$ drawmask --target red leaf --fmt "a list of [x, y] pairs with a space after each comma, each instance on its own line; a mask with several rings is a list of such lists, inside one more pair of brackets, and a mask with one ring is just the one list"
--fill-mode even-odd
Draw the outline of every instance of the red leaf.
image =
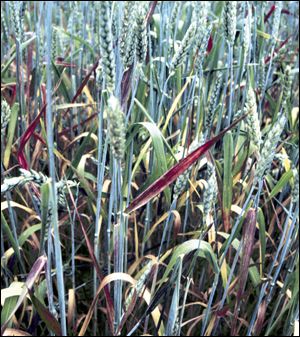
[[282, 9], [281, 13], [294, 16], [294, 14], [290, 12], [290, 11], [286, 9]]
[[[27, 170], [29, 169], [29, 166], [26, 160], [24, 153], [24, 149], [26, 144], [33, 134], [36, 127], [37, 126], [42, 115], [46, 110], [46, 103], [45, 103], [38, 115], [36, 117], [29, 126], [25, 132], [22, 136], [20, 142], [20, 146], [17, 155], [18, 160], [21, 167]], [[92, 73], [97, 67], [98, 65], [98, 61], [96, 61], [96, 62], [81, 84], [74, 97], [73, 98], [71, 103], [75, 102], [77, 98], [81, 93]], [[42, 85], [41, 88], [42, 94], [45, 102], [46, 95], [45, 86]], [[64, 115], [70, 110], [71, 109], [67, 109]], [[56, 90], [58, 89], [57, 87]]]
[[154, 182], [144, 191], [132, 201], [126, 209], [124, 213], [129, 213], [139, 208], [144, 205], [148, 202], [154, 197], [161, 192], [168, 186], [173, 182], [185, 171], [195, 162], [207, 151], [219, 140], [224, 136], [224, 134], [230, 130], [242, 120], [247, 116], [243, 115], [234, 122], [227, 128], [218, 135], [207, 142], [191, 153], [185, 158], [175, 165]]
[[242, 242], [243, 246], [242, 256], [241, 260], [240, 269], [239, 284], [239, 288], [237, 294], [237, 301], [241, 298], [243, 294], [247, 280], [249, 267], [254, 245], [255, 237], [256, 224], [256, 220], [257, 216], [256, 209], [250, 208], [246, 216], [243, 226]]
[[55, 65], [60, 66], [68, 67], [71, 68], [76, 68], [76, 65], [74, 64], [62, 61], [56, 60], [55, 63]]
[[42, 137], [38, 134], [34, 132], [33, 134], [34, 138], [38, 140], [43, 144], [46, 146], [47, 146], [47, 144]]
[[[72, 103], [74, 103], [75, 102], [77, 98], [81, 93], [88, 81], [93, 72], [95, 71], [99, 63], [99, 60], [97, 60], [91, 69], [82, 82], [77, 91], [71, 102]], [[63, 117], [65, 117], [68, 112], [69, 112], [71, 108], [69, 108], [64, 112]]]
[[269, 11], [266, 15], [264, 19], [264, 23], [266, 23], [275, 10], [276, 8], [276, 6], [274, 5], [272, 5]]
[[45, 265], [47, 261], [47, 256], [43, 255], [36, 260], [29, 273], [26, 280], [25, 284], [16, 304], [6, 321], [5, 321], [1, 327], [1, 335], [2, 335], [8, 324], [22, 303], [26, 296], [28, 292], [33, 286], [36, 280], [39, 276]]
[[[69, 189], [70, 198], [72, 203], [74, 207], [74, 210], [79, 221], [87, 246], [91, 259], [92, 259], [95, 270], [100, 282], [102, 282], [103, 278], [98, 261], [97, 260], [94, 253], [93, 248], [89, 239], [88, 235], [82, 222], [72, 194]], [[104, 292], [107, 303], [106, 304], [107, 310], [108, 322], [111, 332], [115, 331], [114, 330], [113, 324], [114, 318], [114, 310], [113, 303], [108, 286], [106, 285], [104, 288]]]
[[[27, 162], [25, 157], [24, 152], [23, 153], [26, 144], [34, 133], [34, 131], [39, 122], [42, 115], [43, 114], [45, 114], [47, 104], [46, 103], [46, 88], [44, 84], [42, 84], [41, 87], [41, 91], [43, 99], [44, 104], [41, 110], [34, 120], [31, 123], [27, 129], [21, 137], [20, 142], [20, 146], [18, 150], [17, 155], [18, 161], [21, 167], [27, 170], [29, 169], [29, 166]], [[53, 92], [55, 93], [57, 89]]]
[[256, 320], [254, 327], [254, 334], [255, 336], [259, 336], [263, 327], [266, 315], [266, 313], [267, 305], [266, 300], [262, 300], [264, 301], [260, 304]]
[[[90, 117], [89, 117], [81, 122], [79, 123], [81, 124], [76, 124], [72, 127], [72, 131], [73, 130], [77, 129], [79, 125], [83, 126], [84, 124], [93, 119], [99, 114], [97, 113], [92, 114]], [[58, 133], [59, 138], [60, 137], [66, 134], [71, 131], [71, 128], [65, 128], [65, 129]]]
[[[16, 88], [16, 84], [8, 84], [10, 85], [6, 85], [4, 89], [1, 93], [7, 102], [10, 106], [11, 108], [15, 102], [16, 98], [16, 92], [17, 94]], [[7, 87], [7, 90], [4, 90], [6, 89]]]
[[153, 1], [150, 6], [148, 13], [147, 12], [146, 18], [145, 20], [147, 24], [149, 24], [153, 14], [158, 1]]
[[49, 310], [40, 302], [38, 298], [34, 296], [33, 291], [29, 290], [29, 294], [32, 302], [39, 315], [49, 329], [55, 333], [55, 335], [60, 336], [62, 335], [61, 330], [61, 328], [57, 320]]
[[240, 267], [239, 274], [239, 287], [237, 292], [234, 313], [234, 317], [231, 329], [231, 336], [237, 336], [237, 330], [238, 312], [242, 302], [241, 301], [244, 291], [248, 277], [248, 273], [251, 257], [252, 256], [255, 239], [256, 221], [257, 216], [256, 209], [250, 208], [246, 216], [243, 226], [242, 243], [243, 247]]
[[[276, 9], [276, 5], [272, 5], [268, 13], [266, 14], [264, 19], [264, 23], [266, 23], [275, 10]], [[293, 15], [290, 11], [286, 9], [282, 9], [281, 12], [282, 14]]]
[[[292, 36], [288, 36], [280, 45], [278, 48], [276, 48], [273, 54], [273, 58], [275, 54], [276, 55], [279, 51], [288, 41], [291, 37]], [[269, 56], [267, 56], [264, 61], [265, 65], [266, 64], [270, 61], [271, 57]]]
[[210, 35], [207, 47], [207, 53], [210, 53], [213, 47], [213, 40], [212, 35]]
[[125, 105], [129, 95], [131, 87], [131, 82], [133, 66], [131, 65], [128, 69], [124, 74], [121, 83], [121, 90], [122, 96], [121, 94], [122, 99], [121, 102], [122, 109], [125, 110]]
[[227, 314], [229, 310], [229, 308], [230, 307], [226, 306], [224, 308], [218, 311], [217, 312], [217, 317], [222, 318], [224, 318]]
[[37, 126], [42, 115], [45, 112], [46, 108], [46, 103], [42, 108], [38, 115], [36, 117], [31, 123], [20, 139], [20, 146], [17, 155], [18, 161], [21, 167], [24, 169], [28, 170], [29, 166], [27, 162], [23, 151], [27, 142], [28, 142], [30, 138], [33, 134], [36, 127]]

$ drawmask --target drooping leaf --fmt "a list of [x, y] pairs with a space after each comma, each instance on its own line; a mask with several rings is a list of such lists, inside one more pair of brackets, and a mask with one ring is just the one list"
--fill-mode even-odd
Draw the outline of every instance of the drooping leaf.
[[293, 172], [294, 171], [290, 170], [286, 172], [285, 172], [275, 186], [272, 190], [269, 197], [269, 201], [271, 199], [279, 193], [289, 181], [293, 176]]
[[47, 308], [39, 301], [37, 297], [36, 298], [32, 292], [33, 291], [29, 291], [30, 297], [33, 304], [39, 315], [50, 331], [54, 332], [57, 336], [61, 336], [61, 329], [59, 324], [55, 317], [51, 314]]
[[44, 267], [47, 261], [47, 257], [45, 255], [41, 255], [35, 262], [28, 275], [21, 295], [20, 295], [18, 300], [13, 310], [2, 325], [1, 328], [1, 333], [2, 335], [7, 326], [9, 322], [20, 306], [28, 293], [28, 289], [29, 291], [33, 286], [35, 281], [40, 274]]
[[226, 233], [229, 232], [230, 226], [230, 215], [232, 200], [232, 195], [233, 179], [232, 174], [233, 152], [233, 140], [232, 136], [229, 131], [224, 138], [224, 153], [223, 188], [223, 220]]
[[125, 213], [129, 213], [141, 207], [151, 200], [154, 197], [161, 192], [173, 182], [208, 150], [230, 130], [237, 125], [240, 121], [246, 117], [246, 115], [244, 115], [238, 119], [227, 128], [218, 135], [210, 140], [200, 147], [192, 152], [185, 158], [175, 165], [170, 169], [163, 175], [153, 183], [143, 192], [131, 202], [127, 208], [126, 207]]
[[5, 168], [8, 168], [11, 154], [13, 141], [19, 113], [19, 104], [15, 103], [11, 109], [11, 113], [9, 125], [7, 135], [6, 145], [4, 153], [3, 163]]

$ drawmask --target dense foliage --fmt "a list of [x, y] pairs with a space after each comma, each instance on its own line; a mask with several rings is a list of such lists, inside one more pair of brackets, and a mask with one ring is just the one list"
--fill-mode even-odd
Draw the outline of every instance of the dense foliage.
[[299, 6], [297, 1], [100, 1], [2, 1], [1, 6], [1, 317], [2, 334], [11, 335], [217, 335], [294, 335], [299, 327], [299, 54]]

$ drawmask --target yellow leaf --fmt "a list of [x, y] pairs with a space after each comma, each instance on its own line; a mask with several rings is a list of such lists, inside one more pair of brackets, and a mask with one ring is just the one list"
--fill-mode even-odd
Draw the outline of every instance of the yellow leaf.
[[270, 39], [271, 37], [271, 35], [260, 30], [257, 30], [257, 35], [258, 35], [266, 39]]
[[[10, 206], [12, 207], [16, 207], [22, 209], [31, 215], [35, 215], [36, 213], [31, 209], [25, 206], [13, 201], [10, 201]], [[2, 211], [8, 208], [8, 203], [9, 202], [5, 201], [1, 203], [1, 211]], [[38, 219], [40, 218], [38, 217], [37, 217]]]
[[[17, 296], [19, 297], [22, 293], [24, 289], [23, 287], [25, 283], [23, 282], [21, 282], [13, 281], [8, 288], [1, 289], [1, 305], [4, 306], [4, 301], [5, 303], [6, 298]], [[29, 296], [28, 297], [29, 299]]]
[[164, 126], [162, 132], [164, 133], [168, 126], [170, 120], [181, 98], [181, 97], [186, 89], [188, 85], [191, 81], [192, 77], [190, 76], [189, 76], [184, 86], [183, 86], [181, 90], [173, 102], [171, 107], [167, 115]]
[[283, 165], [285, 169], [286, 173], [287, 172], [291, 169], [291, 161], [289, 159], [285, 149], [284, 150], [284, 146], [281, 150], [281, 153], [286, 157], [283, 161]]

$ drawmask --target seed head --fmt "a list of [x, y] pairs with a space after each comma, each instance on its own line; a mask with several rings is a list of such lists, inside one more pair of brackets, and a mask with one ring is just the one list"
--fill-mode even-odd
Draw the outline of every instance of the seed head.
[[272, 34], [271, 32], [273, 43], [275, 43], [278, 36], [279, 31], [281, 14], [282, 6], [282, 1], [276, 1], [275, 4], [275, 10], [273, 16]]
[[294, 185], [292, 189], [292, 202], [294, 202], [296, 204], [299, 200], [299, 173], [297, 169], [295, 169], [297, 168], [293, 169], [294, 183]]
[[252, 88], [249, 88], [245, 108], [245, 112], [248, 114], [245, 120], [246, 128], [249, 134], [250, 138], [250, 140], [253, 144], [257, 150], [259, 150], [261, 142], [261, 134], [260, 125], [257, 112], [257, 108], [255, 94]]
[[19, 42], [20, 44], [23, 40], [24, 34], [24, 15], [26, 7], [26, 2], [24, 1], [11, 1], [10, 3], [9, 1], [10, 14], [12, 21], [12, 25], [14, 29], [15, 37]]
[[116, 97], [112, 95], [108, 101], [108, 105], [106, 110], [109, 122], [109, 132], [112, 151], [114, 158], [119, 161], [123, 159], [125, 151], [125, 127], [124, 114], [121, 108], [119, 101]]
[[[28, 170], [21, 168], [19, 170], [20, 174], [21, 175], [17, 177], [13, 177], [4, 179], [4, 182], [2, 186], [1, 184], [1, 194], [7, 192], [7, 191], [11, 191], [17, 187], [19, 187], [23, 186], [28, 183], [31, 182], [40, 187], [42, 184], [46, 182], [49, 178], [41, 172], [38, 172], [32, 169]], [[70, 180], [61, 180], [56, 183], [57, 190], [60, 191], [64, 191], [68, 187], [66, 186], [73, 187], [77, 185], [76, 181]]]
[[131, 288], [125, 303], [125, 308], [126, 306], [127, 310], [132, 300], [134, 293], [135, 290], [138, 297], [141, 293], [143, 289], [143, 288], [147, 281], [147, 277], [148, 277], [151, 271], [153, 265], [153, 261], [151, 259], [146, 265], [144, 270], [143, 271], [143, 272], [137, 281], [134, 287]]
[[[193, 166], [191, 166], [182, 174], [178, 177], [175, 183], [174, 190], [174, 196], [177, 197], [182, 193], [183, 193], [186, 187], [190, 174], [192, 170]], [[204, 138], [200, 138], [200, 143], [197, 139], [192, 142], [189, 148], [188, 154], [192, 153], [195, 150], [204, 143]]]
[[262, 57], [259, 63], [259, 81], [258, 86], [261, 92], [262, 92], [263, 89], [265, 85], [265, 67], [264, 58]]
[[195, 63], [195, 68], [198, 74], [201, 73], [202, 68], [204, 60], [206, 53], [207, 47], [212, 29], [212, 25], [208, 25], [207, 27], [203, 29], [202, 27], [198, 28], [197, 36], [196, 40], [198, 41], [197, 45], [198, 49], [198, 54]]
[[248, 15], [246, 19], [245, 17], [244, 30], [243, 43], [245, 59], [247, 59], [248, 54], [251, 44], [251, 33], [252, 15], [252, 11], [250, 6], [248, 6]]
[[123, 56], [123, 61], [124, 69], [128, 68], [130, 66], [134, 63], [134, 60], [136, 52], [136, 36], [134, 28], [133, 30], [130, 30], [128, 34], [128, 42], [126, 47], [126, 51]]
[[207, 188], [205, 189], [203, 203], [203, 210], [204, 218], [205, 220], [207, 216], [210, 212], [216, 200], [217, 196], [218, 189], [216, 175], [214, 166], [210, 163], [208, 163], [207, 170]]
[[143, 63], [146, 57], [147, 49], [147, 30], [145, 18], [145, 11], [143, 6], [140, 6], [137, 13], [136, 22], [135, 32], [136, 38], [136, 54], [138, 62]]
[[220, 90], [221, 87], [223, 82], [223, 75], [221, 71], [219, 71], [216, 76], [216, 79], [214, 87], [211, 94], [209, 98], [207, 112], [205, 120], [205, 130], [207, 134], [208, 135], [209, 135], [213, 122], [215, 116], [216, 108], [218, 102]]
[[100, 21], [99, 23], [100, 27], [100, 46], [101, 60], [104, 74], [107, 88], [111, 91], [114, 87], [115, 83], [115, 57], [114, 55], [112, 42], [111, 21], [109, 7], [109, 1], [101, 1], [99, 5], [99, 9]]
[[128, 53], [133, 50], [133, 55], [134, 57], [135, 47], [134, 23], [135, 21], [135, 1], [125, 1], [124, 4], [124, 8], [123, 15], [121, 32], [120, 39], [120, 53], [123, 60], [124, 66], [124, 68], [132, 63], [128, 64], [128, 57], [129, 59]]
[[284, 107], [285, 107], [288, 102], [289, 98], [290, 98], [292, 81], [291, 71], [291, 67], [289, 66], [290, 65], [286, 66], [283, 76], [283, 86], [282, 91], [283, 89], [282, 99], [282, 103]]
[[260, 153], [260, 159], [258, 162], [256, 172], [256, 181], [258, 181], [263, 177], [265, 173], [270, 167], [273, 161], [275, 155], [275, 151], [278, 143], [280, 139], [280, 136], [284, 128], [284, 126], [286, 122], [286, 118], [283, 114], [273, 126], [267, 135], [263, 143]]
[[176, 52], [172, 60], [170, 65], [170, 69], [173, 70], [180, 66], [183, 61], [185, 56], [188, 52], [192, 45], [195, 37], [196, 26], [195, 23], [192, 23], [186, 33], [182, 41], [181, 45]]
[[5, 16], [5, 11], [3, 10], [1, 10], [1, 34], [3, 34], [3, 37], [7, 43], [9, 35], [6, 19]]
[[41, 172], [37, 172], [33, 170], [30, 170], [20, 169], [20, 176], [16, 177], [13, 177], [4, 179], [4, 183], [1, 186], [1, 194], [10, 191], [14, 190], [16, 187], [20, 186], [24, 186], [26, 183], [31, 182], [35, 183], [36, 185], [40, 185], [46, 181], [47, 177], [43, 174]]
[[8, 104], [5, 99], [2, 99], [1, 102], [1, 137], [4, 137], [7, 126], [9, 123], [11, 115], [11, 110]]
[[182, 3], [180, 2], [182, 1], [175, 1], [174, 5], [172, 10], [171, 17], [169, 24], [170, 30], [171, 31], [174, 33], [173, 31], [176, 24], [177, 19], [179, 11], [180, 11]]
[[231, 46], [232, 44], [233, 46], [234, 42], [236, 33], [236, 26], [237, 6], [237, 2], [233, 1], [225, 1], [225, 4], [223, 12], [223, 29], [225, 38]]
[[53, 63], [56, 60], [57, 52], [58, 38], [56, 29], [55, 31], [54, 29], [52, 35], [51, 52], [51, 56]]
[[193, 12], [192, 21], [196, 23], [197, 27], [204, 27], [207, 25], [207, 21], [208, 11], [210, 3], [206, 1], [193, 1]]

